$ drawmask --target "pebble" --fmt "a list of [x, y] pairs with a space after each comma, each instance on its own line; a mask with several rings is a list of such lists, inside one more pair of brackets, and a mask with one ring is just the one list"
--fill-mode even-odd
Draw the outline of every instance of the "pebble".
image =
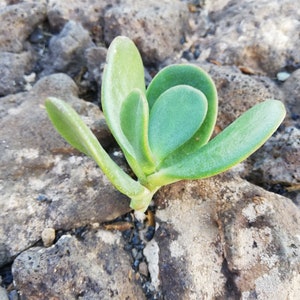
[[42, 240], [45, 247], [48, 247], [52, 245], [55, 239], [55, 230], [52, 228], [45, 228], [42, 233]]
[[138, 269], [140, 274], [146, 277], [148, 277], [149, 273], [148, 271], [148, 267], [146, 263], [145, 262], [141, 262], [139, 265], [139, 268]]

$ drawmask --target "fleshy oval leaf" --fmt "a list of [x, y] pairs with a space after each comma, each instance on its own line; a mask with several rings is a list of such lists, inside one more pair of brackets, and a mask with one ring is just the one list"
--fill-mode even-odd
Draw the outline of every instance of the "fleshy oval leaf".
[[274, 100], [268, 100], [254, 106], [243, 114], [212, 140], [201, 148], [184, 157], [179, 161], [173, 158], [167, 159], [162, 163], [158, 172], [148, 177], [148, 180], [154, 185], [165, 185], [183, 179], [197, 179], [209, 177], [225, 171], [244, 160], [264, 144], [269, 137], [275, 132], [285, 117], [285, 107], [280, 101]]
[[207, 111], [207, 101], [205, 95], [201, 92], [193, 87], [182, 85], [177, 85], [179, 86], [172, 87], [160, 95], [151, 110], [149, 120], [149, 141], [150, 147], [156, 160], [160, 162], [167, 156], [189, 140], [199, 128], [204, 121]]
[[108, 50], [107, 57], [107, 63], [104, 69], [102, 83], [101, 100], [104, 116], [105, 114], [106, 121], [113, 135], [123, 151], [130, 166], [138, 177], [143, 176], [143, 171], [141, 170], [137, 155], [121, 129], [120, 119], [121, 108], [128, 95], [135, 89], [139, 89], [141, 93], [145, 93], [144, 68], [140, 54], [136, 46], [129, 38], [122, 36], [117, 36], [112, 42]]
[[102, 147], [95, 136], [72, 107], [68, 104], [61, 100], [53, 97], [51, 97], [46, 100], [45, 104], [48, 115], [51, 121], [58, 132], [67, 142], [80, 151], [93, 158], [112, 183], [118, 190], [129, 197], [140, 197], [149, 193], [147, 189], [138, 182], [134, 180], [119, 167], [110, 157]]
[[149, 112], [147, 100], [146, 100], [144, 95], [137, 89], [135, 89], [129, 94], [123, 103], [121, 108], [120, 115], [121, 129], [133, 148], [137, 159], [142, 168], [146, 175], [152, 173], [154, 170], [154, 164], [151, 152], [148, 141], [148, 134]]
[[147, 89], [146, 94], [149, 105], [150, 111], [151, 112], [152, 107], [162, 93], [163, 93], [170, 88], [179, 85], [187, 85], [199, 90], [205, 95], [208, 103], [208, 107], [206, 117], [203, 124], [195, 134], [193, 138], [181, 148], [177, 150], [183, 155], [185, 155], [184, 153], [193, 151], [195, 148], [199, 148], [203, 145], [207, 143], [210, 138], [215, 126], [217, 116], [218, 104], [217, 91], [214, 83], [210, 76], [203, 70], [197, 66], [186, 64], [176, 64], [163, 68], [153, 79]]

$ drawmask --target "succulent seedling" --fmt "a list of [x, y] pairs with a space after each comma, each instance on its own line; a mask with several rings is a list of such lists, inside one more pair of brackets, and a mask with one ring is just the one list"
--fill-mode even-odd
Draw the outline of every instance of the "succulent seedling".
[[137, 181], [123, 171], [110, 157], [100, 144], [95, 136], [69, 104], [59, 99], [50, 97], [46, 101], [46, 108], [51, 121], [57, 130], [72, 146], [94, 159], [115, 187], [122, 193], [131, 198], [130, 206], [135, 210], [144, 212], [148, 207], [155, 192], [162, 186], [185, 179], [197, 179], [210, 177], [226, 170], [244, 160], [261, 146], [275, 131], [281, 123], [285, 115], [284, 105], [278, 100], [267, 100], [252, 107], [210, 141], [216, 121], [218, 107], [217, 92], [214, 84], [209, 75], [197, 66], [186, 64], [171, 65], [158, 72], [146, 90], [144, 76], [144, 69], [141, 57], [135, 45], [129, 38], [120, 36], [114, 39], [108, 50], [107, 61], [103, 74], [101, 99], [103, 111], [108, 126], [123, 152], [125, 157], [136, 176]]

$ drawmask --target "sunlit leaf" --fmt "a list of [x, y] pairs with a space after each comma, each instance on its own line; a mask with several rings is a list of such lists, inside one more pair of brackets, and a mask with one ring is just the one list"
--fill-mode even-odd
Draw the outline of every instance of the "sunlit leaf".
[[120, 114], [121, 127], [124, 134], [132, 146], [137, 159], [143, 170], [146, 174], [153, 173], [155, 166], [152, 157], [151, 151], [149, 147], [148, 138], [148, 133], [149, 113], [147, 100], [146, 100], [144, 95], [138, 90], [135, 89], [129, 94], [123, 103]]
[[121, 108], [128, 95], [135, 89], [139, 89], [141, 93], [145, 93], [144, 70], [141, 58], [138, 50], [133, 42], [128, 37], [119, 36], [113, 40], [108, 50], [107, 57], [107, 63], [104, 70], [102, 82], [102, 96], [101, 98], [103, 111], [108, 125], [111, 131], [124, 153], [131, 167], [136, 174], [142, 176], [143, 172], [137, 158], [138, 155], [133, 148], [121, 129], [120, 119]]
[[206, 145], [183, 158], [179, 161], [171, 159], [167, 159], [162, 163], [158, 172], [150, 176], [149, 180], [154, 184], [158, 183], [162, 185], [177, 181], [181, 179], [196, 179], [209, 177], [220, 173], [228, 169], [242, 161], [263, 145], [263, 144], [276, 130], [282, 121], [285, 115], [285, 109], [282, 103], [276, 100], [268, 100], [256, 105], [247, 111]]
[[62, 100], [55, 98], [48, 98], [45, 103], [46, 109], [50, 119], [56, 129], [65, 140], [75, 148], [93, 158], [101, 168], [105, 174], [116, 188], [129, 197], [134, 197], [141, 194], [147, 194], [147, 189], [134, 180], [121, 169], [110, 157], [102, 147], [95, 136], [72, 107]]
[[208, 104], [208, 108], [205, 120], [202, 126], [195, 134], [193, 138], [188, 143], [184, 145], [183, 149], [180, 148], [179, 151], [188, 152], [200, 147], [207, 142], [210, 138], [214, 128], [217, 116], [218, 103], [217, 96], [217, 92], [214, 83], [208, 74], [204, 71], [196, 66], [186, 64], [178, 65], [179, 64], [169, 66], [161, 70], [152, 80], [146, 92], [147, 99], [149, 103], [150, 111], [155, 102], [161, 94], [170, 88], [179, 85], [188, 85], [197, 89], [203, 93], [206, 96]]
[[190, 139], [200, 127], [207, 113], [207, 100], [203, 93], [196, 89], [189, 86], [179, 85], [169, 89], [160, 95], [158, 99], [154, 104], [151, 110], [149, 125], [149, 143], [154, 155], [158, 161], [161, 161], [168, 155], [178, 148]]

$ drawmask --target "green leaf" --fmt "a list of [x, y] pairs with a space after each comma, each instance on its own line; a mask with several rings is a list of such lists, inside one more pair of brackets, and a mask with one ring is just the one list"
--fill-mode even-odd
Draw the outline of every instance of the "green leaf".
[[150, 147], [154, 155], [158, 162], [162, 161], [167, 156], [186, 142], [192, 137], [199, 128], [203, 122], [207, 112], [207, 101], [205, 95], [201, 92], [193, 87], [182, 85], [178, 85], [169, 89], [161, 94], [153, 106], [150, 113], [149, 128], [149, 139]]
[[207, 114], [205, 120], [202, 125], [191, 140], [178, 150], [183, 155], [194, 150], [195, 148], [199, 148], [206, 143], [210, 138], [214, 128], [217, 116], [218, 104], [216, 87], [210, 76], [204, 71], [198, 67], [191, 65], [183, 64], [181, 65], [172, 65], [163, 69], [154, 77], [147, 90], [146, 94], [149, 104], [150, 110], [161, 94], [170, 88], [179, 85], [188, 85], [197, 89], [203, 93], [207, 97], [208, 107]]
[[155, 168], [148, 142], [148, 133], [149, 113], [147, 99], [146, 101], [145, 97], [139, 90], [135, 89], [129, 94], [123, 103], [120, 114], [121, 127], [124, 134], [132, 146], [134, 150], [137, 160], [146, 174], [149, 174], [153, 172]]
[[144, 70], [141, 58], [138, 50], [133, 42], [128, 37], [119, 36], [113, 40], [108, 50], [107, 57], [107, 63], [104, 69], [102, 84], [102, 96], [101, 98], [103, 111], [108, 125], [113, 135], [122, 149], [129, 164], [138, 177], [143, 176], [143, 171], [138, 161], [139, 154], [135, 152], [135, 150], [130, 143], [121, 128], [121, 108], [123, 103], [131, 92], [135, 89], [138, 89], [143, 95], [145, 93]]
[[95, 136], [82, 120], [80, 117], [70, 105], [59, 99], [55, 98], [48, 98], [45, 103], [46, 109], [50, 119], [56, 129], [67, 142], [80, 151], [93, 158], [97, 163], [108, 178], [119, 191], [130, 197], [140, 197], [149, 194], [148, 190], [140, 184], [134, 180], [119, 167], [109, 156], [102, 147]]
[[256, 105], [246, 112], [206, 145], [185, 157], [180, 161], [176, 160], [174, 165], [174, 157], [170, 159], [166, 159], [160, 166], [160, 171], [148, 177], [149, 182], [153, 184], [165, 185], [183, 179], [196, 179], [209, 177], [220, 173], [232, 167], [245, 159], [260, 147], [276, 130], [284, 118], [285, 114], [285, 110], [284, 106], [280, 101], [274, 100], [268, 100]]

